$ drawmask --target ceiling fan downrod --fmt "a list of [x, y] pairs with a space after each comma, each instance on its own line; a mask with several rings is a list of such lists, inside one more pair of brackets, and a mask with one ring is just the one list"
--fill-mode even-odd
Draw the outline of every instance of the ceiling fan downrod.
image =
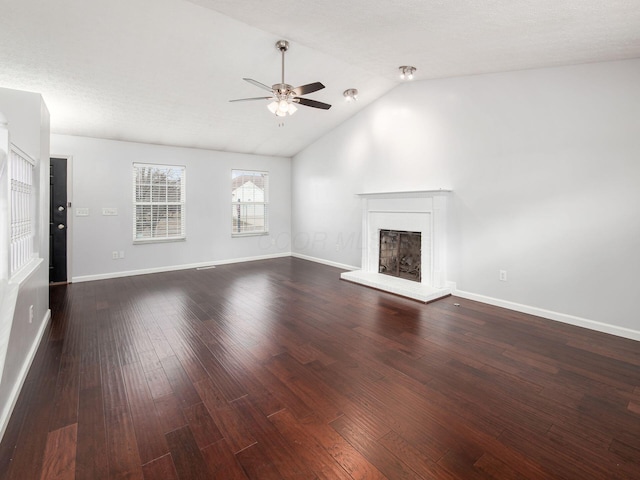
[[280, 40], [275, 43], [276, 48], [281, 52], [282, 61], [281, 59], [281, 75], [282, 81], [280, 83], [285, 84], [284, 76], [285, 68], [285, 52], [288, 50], [289, 46], [289, 42], [285, 40]]

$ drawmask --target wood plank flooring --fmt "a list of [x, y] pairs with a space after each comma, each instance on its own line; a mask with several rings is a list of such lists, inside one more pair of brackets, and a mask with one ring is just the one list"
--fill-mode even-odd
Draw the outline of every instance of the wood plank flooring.
[[453, 297], [426, 305], [338, 280], [338, 269], [290, 258], [51, 287], [52, 319], [0, 446], [0, 480], [196, 479], [640, 479], [640, 343]]

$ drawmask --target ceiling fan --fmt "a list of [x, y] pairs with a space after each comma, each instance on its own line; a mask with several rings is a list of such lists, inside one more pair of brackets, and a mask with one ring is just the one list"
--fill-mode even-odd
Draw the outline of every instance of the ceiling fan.
[[284, 78], [284, 63], [285, 53], [289, 47], [289, 42], [285, 40], [279, 40], [275, 45], [282, 55], [282, 79], [281, 83], [276, 83], [270, 87], [262, 83], [250, 78], [243, 78], [243, 80], [267, 91], [271, 92], [271, 96], [247, 98], [230, 100], [230, 102], [250, 101], [259, 100], [273, 100], [267, 107], [271, 112], [277, 116], [281, 116], [291, 115], [297, 111], [296, 104], [327, 110], [332, 106], [329, 104], [306, 98], [302, 98], [302, 96], [326, 88], [322, 83], [316, 82], [296, 87], [286, 84]]

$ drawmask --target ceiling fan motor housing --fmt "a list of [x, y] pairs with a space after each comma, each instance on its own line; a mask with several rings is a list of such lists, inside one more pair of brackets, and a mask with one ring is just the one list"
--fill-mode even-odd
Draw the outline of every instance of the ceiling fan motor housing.
[[272, 87], [274, 94], [279, 95], [287, 95], [291, 94], [294, 87], [288, 84], [282, 83], [278, 83], [280, 84], [274, 84]]

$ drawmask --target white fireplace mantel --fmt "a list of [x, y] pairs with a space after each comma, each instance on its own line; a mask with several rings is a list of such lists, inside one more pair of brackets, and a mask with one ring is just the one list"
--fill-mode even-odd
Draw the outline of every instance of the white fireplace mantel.
[[[362, 193], [357, 195], [362, 199], [362, 270], [341, 273], [342, 279], [389, 292], [426, 302], [451, 294], [451, 289], [446, 286], [446, 202], [451, 191], [444, 189], [414, 191]], [[381, 229], [421, 232], [421, 263], [422, 281], [417, 282], [378, 273], [379, 263], [379, 242]]]

